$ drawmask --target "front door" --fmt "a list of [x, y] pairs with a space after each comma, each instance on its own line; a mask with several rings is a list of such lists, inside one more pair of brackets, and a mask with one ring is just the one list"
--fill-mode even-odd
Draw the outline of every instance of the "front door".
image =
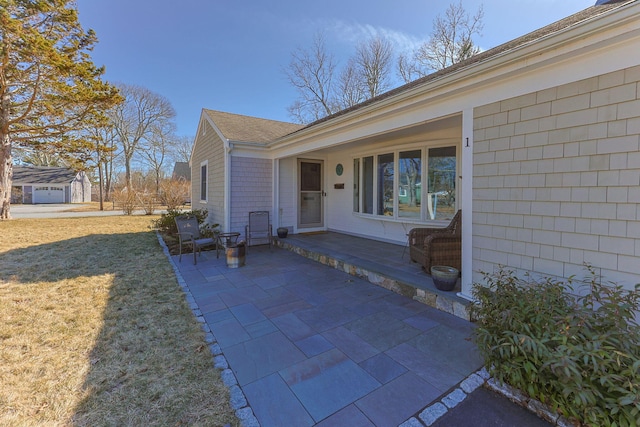
[[298, 221], [298, 228], [318, 228], [324, 226], [323, 219], [323, 162], [320, 160], [298, 160], [299, 170], [299, 198]]

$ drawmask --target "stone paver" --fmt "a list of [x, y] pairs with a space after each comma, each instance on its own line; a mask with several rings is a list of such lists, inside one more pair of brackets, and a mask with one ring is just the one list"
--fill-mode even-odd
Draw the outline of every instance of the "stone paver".
[[[434, 309], [355, 277], [283, 250], [257, 247], [250, 249], [245, 266], [238, 269], [227, 269], [224, 258], [216, 259], [214, 254], [205, 252], [195, 267], [188, 257], [174, 261], [190, 292], [188, 299], [194, 311], [207, 326], [214, 341], [212, 351], [220, 352], [214, 358], [215, 366], [222, 370], [225, 383], [231, 384], [233, 406], [240, 414], [245, 403], [252, 409], [252, 416], [245, 416], [249, 423], [255, 418], [263, 427], [283, 425], [312, 425], [331, 420], [367, 420], [375, 425], [399, 425], [413, 416], [465, 377], [481, 367], [482, 361], [474, 352], [470, 337], [474, 326], [467, 322], [452, 329], [437, 320], [440, 316]], [[460, 351], [468, 353], [463, 366], [452, 369], [441, 359], [458, 360]], [[452, 355], [437, 357], [433, 376], [429, 353], [447, 352], [450, 347]], [[429, 336], [433, 342], [435, 347], [429, 345]]]
[[250, 250], [244, 268], [227, 269], [224, 257], [216, 259], [215, 254], [204, 252], [195, 267], [187, 256], [181, 262], [171, 256], [179, 283], [185, 291], [186, 299], [205, 332], [215, 366], [220, 369], [224, 383], [230, 388], [231, 403], [243, 426], [372, 426], [412, 426], [431, 425], [447, 413], [448, 408], [456, 408], [488, 378], [485, 370], [474, 374], [483, 364], [471, 338], [473, 328], [472, 324], [357, 277], [277, 248], [255, 247]]

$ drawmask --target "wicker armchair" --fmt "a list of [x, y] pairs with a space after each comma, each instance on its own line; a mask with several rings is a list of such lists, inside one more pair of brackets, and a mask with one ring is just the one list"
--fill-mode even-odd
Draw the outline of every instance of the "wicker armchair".
[[450, 224], [444, 228], [418, 228], [412, 229], [409, 233], [409, 239], [410, 257], [413, 262], [420, 263], [425, 271], [429, 274], [431, 266], [436, 265], [444, 265], [461, 269], [461, 209], [455, 215]]

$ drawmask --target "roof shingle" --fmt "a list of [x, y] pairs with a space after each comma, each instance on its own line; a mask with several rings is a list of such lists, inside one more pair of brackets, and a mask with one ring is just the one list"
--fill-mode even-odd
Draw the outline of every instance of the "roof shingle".
[[25, 166], [13, 166], [13, 185], [18, 184], [22, 185], [27, 184], [69, 184], [76, 178], [76, 172], [70, 169], [61, 167], [47, 167]]
[[259, 118], [205, 109], [206, 114], [210, 117], [227, 140], [242, 142], [267, 143], [300, 129], [303, 125]]

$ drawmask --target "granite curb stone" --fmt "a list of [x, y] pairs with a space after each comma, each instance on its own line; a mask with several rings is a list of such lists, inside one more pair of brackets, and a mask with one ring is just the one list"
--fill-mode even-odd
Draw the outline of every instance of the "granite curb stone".
[[424, 422], [426, 426], [430, 426], [438, 419], [448, 412], [448, 408], [443, 404], [439, 402], [433, 404], [426, 408], [420, 413], [419, 418]]
[[180, 285], [187, 302], [196, 320], [200, 323], [202, 328], [205, 333], [205, 340], [210, 346], [214, 361], [214, 366], [221, 371], [221, 377], [230, 394], [230, 405], [235, 411], [236, 416], [240, 421], [242, 427], [260, 427], [259, 423], [247, 401], [242, 389], [238, 386], [237, 380], [233, 372], [229, 369], [226, 359], [223, 355], [219, 345], [215, 341], [211, 329], [202, 314], [191, 292], [178, 267], [171, 256], [167, 247], [159, 232], [155, 232], [162, 249], [174, 271], [178, 284]]

